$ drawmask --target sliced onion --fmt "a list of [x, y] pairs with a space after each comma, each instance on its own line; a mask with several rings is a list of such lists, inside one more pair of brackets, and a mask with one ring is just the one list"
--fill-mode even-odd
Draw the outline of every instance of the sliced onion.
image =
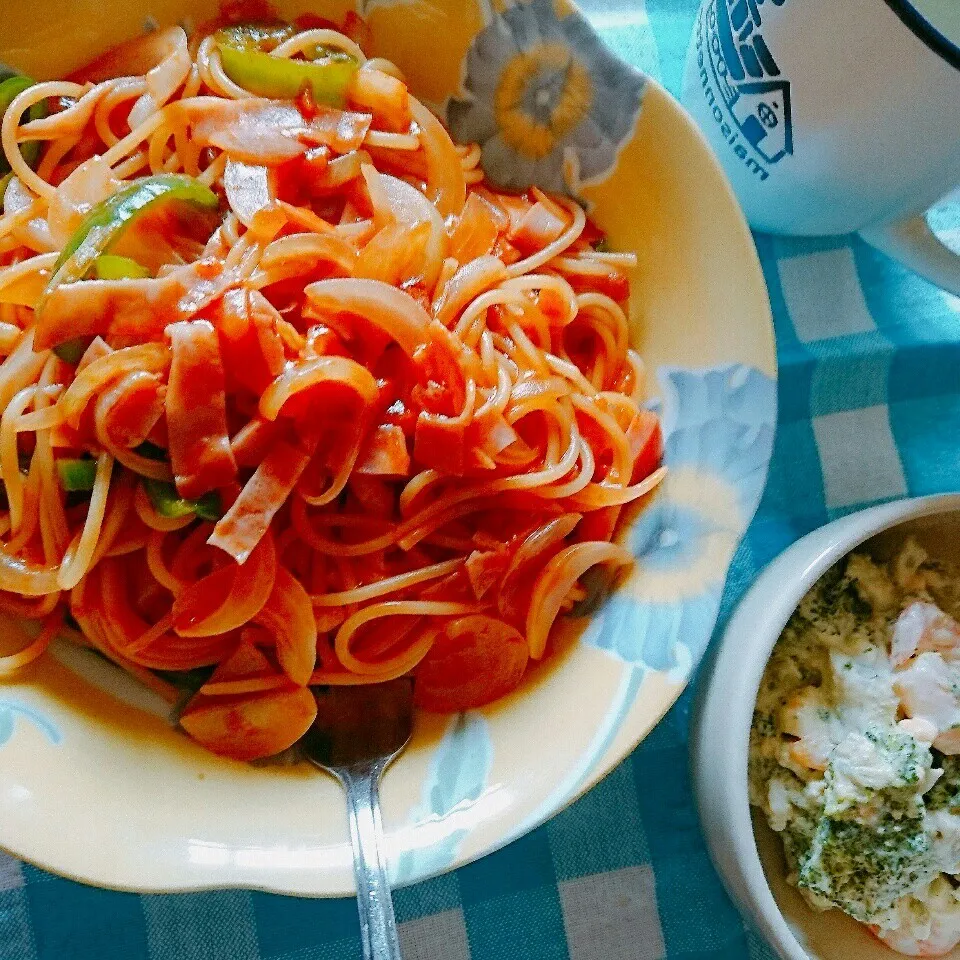
[[0, 272], [0, 302], [33, 307], [39, 302], [51, 276], [58, 255], [55, 251], [42, 254], [3, 268]]
[[135, 128], [166, 103], [186, 80], [193, 65], [189, 50], [187, 36], [181, 27], [175, 26], [163, 31], [153, 39], [149, 53], [159, 58], [146, 73], [146, 92], [139, 98], [130, 111], [129, 122], [131, 129]]
[[[59, 251], [60, 245], [56, 244], [52, 235], [46, 217], [35, 217], [19, 228], [33, 246], [44, 252]], [[8, 215], [23, 211], [37, 199], [15, 175], [10, 178], [3, 196], [3, 212]]]
[[340, 236], [334, 233], [298, 233], [281, 237], [268, 244], [250, 281], [250, 287], [261, 288], [285, 279], [312, 274], [317, 268], [319, 263], [327, 262], [335, 265], [341, 273], [352, 274], [357, 257], [356, 250]]
[[241, 222], [248, 228], [252, 227], [254, 216], [261, 210], [268, 206], [275, 198], [275, 191], [272, 176], [266, 166], [249, 164], [231, 159], [227, 161], [224, 173], [224, 184], [226, 197], [231, 208]]
[[164, 343], [150, 342], [115, 351], [92, 362], [76, 378], [57, 403], [63, 408], [64, 420], [76, 427], [88, 402], [104, 385], [135, 371], [154, 372], [165, 372], [170, 363], [170, 350]]
[[379, 229], [391, 222], [394, 216], [379, 171], [370, 163], [362, 162], [360, 169], [373, 210], [374, 225]]
[[425, 261], [421, 273], [427, 290], [432, 291], [441, 268], [443, 259], [446, 254], [448, 240], [443, 219], [437, 208], [426, 196], [413, 186], [405, 181], [387, 174], [380, 174], [380, 181], [392, 212], [397, 222], [411, 227], [423, 222], [430, 223], [431, 234], [425, 250]]
[[153, 669], [184, 670], [216, 663], [228, 655], [236, 640], [227, 635], [182, 639], [170, 630], [172, 616], [168, 615], [153, 626], [148, 625], [134, 608], [128, 595], [129, 579], [125, 568], [130, 563], [126, 557], [105, 558], [86, 575], [86, 582], [89, 589], [83, 592], [93, 614], [99, 622], [104, 636], [114, 650], [136, 663]]
[[504, 265], [499, 259], [490, 255], [482, 255], [460, 267], [450, 280], [442, 288], [442, 292], [434, 305], [434, 313], [438, 320], [449, 328], [468, 304], [481, 294], [494, 287], [507, 278], [508, 274]]
[[[224, 633], [241, 627], [259, 613], [267, 601], [273, 589], [277, 567], [276, 553], [272, 536], [268, 534], [261, 539], [243, 565], [230, 564], [197, 581], [178, 595], [174, 604], [174, 630], [181, 636], [190, 637]], [[200, 619], [192, 619], [190, 612], [211, 595], [215, 596], [224, 589], [226, 593], [223, 602]]]
[[121, 182], [114, 176], [110, 167], [101, 156], [95, 156], [78, 165], [59, 185], [49, 208], [47, 217], [51, 238], [58, 249], [65, 247], [84, 217], [94, 206], [116, 192]]
[[410, 97], [410, 108], [414, 120], [421, 130], [421, 144], [427, 164], [427, 182], [437, 207], [443, 216], [460, 215], [466, 198], [466, 186], [460, 157], [449, 135], [438, 119], [414, 97]]
[[79, 138], [87, 127], [101, 98], [113, 89], [115, 82], [111, 80], [98, 84], [85, 93], [73, 104], [66, 109], [29, 122], [20, 127], [17, 136], [19, 141], [68, 139], [74, 137]]
[[298, 685], [304, 686], [308, 683], [316, 661], [317, 630], [310, 598], [301, 584], [282, 566], [278, 566], [272, 592], [266, 604], [255, 618], [255, 622], [263, 625], [272, 633], [275, 639], [278, 660], [285, 673]]
[[322, 314], [333, 326], [336, 314], [345, 312], [363, 317], [398, 343], [402, 350], [410, 357], [429, 339], [428, 331], [431, 321], [425, 310], [407, 293], [381, 281], [367, 279], [345, 278], [318, 281], [305, 287], [305, 293], [311, 307]]

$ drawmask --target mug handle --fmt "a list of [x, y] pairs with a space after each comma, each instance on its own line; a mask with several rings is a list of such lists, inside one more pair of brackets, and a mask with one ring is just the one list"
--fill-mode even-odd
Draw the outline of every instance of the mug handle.
[[860, 231], [860, 236], [870, 245], [911, 269], [924, 278], [948, 292], [960, 296], [960, 254], [951, 250], [936, 235], [922, 214], [902, 220], [866, 228]]

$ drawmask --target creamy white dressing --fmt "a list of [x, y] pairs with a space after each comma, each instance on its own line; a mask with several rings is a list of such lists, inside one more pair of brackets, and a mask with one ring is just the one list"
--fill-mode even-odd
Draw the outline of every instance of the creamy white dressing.
[[960, 633], [957, 576], [930, 561], [918, 544], [910, 539], [889, 563], [880, 563], [863, 553], [852, 554], [808, 592], [783, 632], [767, 666], [757, 700], [750, 747], [750, 796], [783, 839], [793, 883], [816, 909], [839, 908], [868, 925], [895, 950], [915, 956], [948, 953], [960, 940]]

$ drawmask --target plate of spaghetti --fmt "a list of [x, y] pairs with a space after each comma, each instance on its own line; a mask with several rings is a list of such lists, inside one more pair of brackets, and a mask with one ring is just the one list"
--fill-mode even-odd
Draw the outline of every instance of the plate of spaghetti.
[[[16, 49], [2, 50], [0, 263], [0, 844], [23, 858], [93, 883], [147, 891], [236, 885], [328, 896], [352, 889], [348, 835], [337, 789], [298, 762], [297, 743], [316, 718], [315, 688], [413, 677], [418, 716], [414, 745], [384, 782], [385, 827], [396, 883], [412, 882], [464, 863], [531, 829], [596, 782], [646, 734], [678, 695], [710, 636], [728, 564], [762, 492], [776, 412], [770, 312], [752, 242], [725, 181], [693, 127], [663, 90], [606, 52], [577, 11], [534, 0], [498, 11], [473, 0], [322, 5], [322, 10], [166, 1], [73, 6], [59, 29], [70, 49], [40, 32], [36, 12], [13, 12]], [[82, 835], [67, 829], [66, 793], [94, 814]], [[445, 39], [427, 51], [425, 30]]]

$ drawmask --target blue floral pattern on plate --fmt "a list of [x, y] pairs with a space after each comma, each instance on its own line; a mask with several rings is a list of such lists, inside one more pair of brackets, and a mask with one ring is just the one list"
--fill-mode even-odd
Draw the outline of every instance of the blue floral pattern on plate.
[[[420, 803], [413, 811], [409, 821], [419, 829], [424, 825], [439, 824], [456, 812], [466, 813], [485, 793], [493, 759], [493, 748], [486, 720], [477, 711], [458, 715], [447, 730], [431, 760], [430, 770], [424, 782]], [[392, 882], [396, 884], [408, 883], [444, 871], [454, 859], [460, 844], [468, 832], [467, 826], [451, 822], [441, 837], [432, 837], [423, 844], [410, 843], [392, 866]]]
[[664, 399], [665, 461], [669, 474], [656, 498], [638, 517], [629, 532], [629, 544], [641, 571], [631, 587], [612, 595], [586, 640], [634, 665], [686, 675], [704, 654], [717, 614], [729, 561], [758, 504], [763, 489], [774, 436], [776, 408], [776, 382], [753, 368], [727, 366], [700, 371], [666, 368], [658, 371]]
[[452, 98], [447, 105], [448, 126], [456, 142], [481, 144], [483, 169], [491, 181], [507, 188], [526, 189], [534, 184], [548, 190], [576, 194], [579, 184], [600, 180], [613, 169], [619, 150], [632, 135], [647, 80], [608, 51], [579, 12], [558, 17], [553, 0], [533, 0], [508, 7], [503, 13], [493, 15], [489, 24], [474, 38], [465, 62], [464, 99]]
[[57, 727], [47, 718], [33, 709], [20, 702], [10, 699], [0, 699], [0, 747], [5, 744], [12, 738], [16, 731], [18, 717], [32, 723], [45, 734], [53, 745], [59, 745], [62, 741], [62, 736]]

